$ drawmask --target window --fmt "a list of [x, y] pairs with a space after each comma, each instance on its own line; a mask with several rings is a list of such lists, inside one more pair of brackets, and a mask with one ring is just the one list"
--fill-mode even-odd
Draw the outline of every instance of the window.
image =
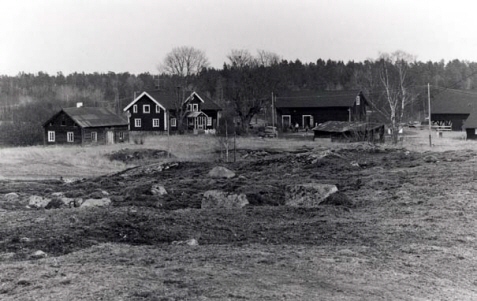
[[193, 104], [193, 111], [195, 112], [199, 111], [198, 106], [198, 104]]
[[133, 113], [137, 113], [138, 111], [138, 106], [137, 105], [133, 105]]
[[67, 132], [67, 142], [74, 142], [74, 132]]
[[66, 120], [63, 119], [61, 122], [61, 126], [66, 126]]
[[360, 104], [360, 98], [359, 94], [356, 98], [356, 105], [359, 106]]
[[177, 126], [177, 122], [176, 118], [172, 118], [170, 119], [171, 125], [171, 127], [176, 127]]
[[153, 127], [159, 127], [160, 121], [157, 117], [157, 120], [156, 118], [152, 120], [153, 122]]
[[212, 126], [212, 117], [207, 117], [207, 126]]
[[124, 134], [121, 130], [121, 132], [119, 132], [119, 138], [120, 140], [124, 140]]
[[150, 113], [150, 105], [143, 105], [143, 113]]
[[53, 131], [48, 131], [48, 142], [55, 142], [55, 132]]
[[192, 111], [192, 104], [188, 104], [187, 106], [187, 110], [190, 111]]
[[156, 113], [160, 113], [160, 109], [159, 105], [156, 105], [155, 110]]
[[97, 132], [91, 132], [91, 141], [93, 142], [97, 142]]
[[141, 127], [141, 119], [139, 118], [137, 118], [133, 121], [135, 121], [135, 127]]

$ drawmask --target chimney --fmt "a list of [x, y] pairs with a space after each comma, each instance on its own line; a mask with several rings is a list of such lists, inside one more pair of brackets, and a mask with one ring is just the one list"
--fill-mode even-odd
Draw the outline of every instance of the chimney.
[[77, 102], [76, 105], [77, 108], [83, 107], [83, 102]]

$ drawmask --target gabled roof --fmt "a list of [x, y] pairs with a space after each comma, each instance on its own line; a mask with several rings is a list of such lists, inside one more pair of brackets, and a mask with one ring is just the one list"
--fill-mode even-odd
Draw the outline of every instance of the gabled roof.
[[310, 108], [333, 107], [352, 107], [356, 100], [356, 96], [361, 95], [364, 102], [366, 103], [366, 100], [360, 90], [353, 90], [349, 91], [290, 91], [276, 98], [276, 108]]
[[432, 87], [431, 90], [431, 114], [469, 114], [472, 112], [477, 110], [477, 93], [472, 91], [437, 88]]
[[[157, 90], [151, 91], [145, 91], [137, 97], [122, 110], [126, 111], [139, 100], [144, 96], [149, 98], [157, 105], [164, 109], [171, 110], [175, 110], [180, 96], [181, 99], [182, 97], [176, 93]], [[202, 110], [220, 110], [222, 109], [209, 98], [204, 94], [200, 94], [195, 91], [187, 91], [186, 93], [187, 97], [184, 102], [189, 100], [192, 96], [196, 96], [203, 102], [202, 106]]]
[[128, 121], [119, 116], [106, 108], [92, 107], [75, 107], [71, 108], [64, 108], [43, 124], [43, 126], [47, 125], [52, 120], [58, 116], [62, 111], [73, 120], [79, 126], [84, 128], [91, 127], [100, 127], [117, 126], [121, 126], [128, 125]]

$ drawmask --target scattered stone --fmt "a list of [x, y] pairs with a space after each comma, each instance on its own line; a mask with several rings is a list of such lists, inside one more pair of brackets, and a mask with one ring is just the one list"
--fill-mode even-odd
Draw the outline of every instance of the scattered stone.
[[29, 199], [29, 203], [28, 205], [32, 208], [45, 208], [51, 201], [51, 199], [36, 195], [32, 195]]
[[436, 163], [438, 161], [437, 157], [436, 157], [433, 155], [428, 155], [424, 157], [423, 160], [424, 162], [429, 163]]
[[201, 209], [218, 208], [231, 209], [238, 208], [242, 208], [250, 203], [249, 202], [245, 194], [238, 194], [228, 193], [223, 191], [217, 190], [209, 190], [204, 193], [203, 198], [201, 204]]
[[152, 184], [151, 191], [152, 195], [159, 195], [159, 196], [168, 194], [168, 193], [164, 186], [158, 184], [154, 184], [153, 186]]
[[64, 193], [62, 192], [55, 192], [50, 195], [53, 197], [59, 198], [64, 197]]
[[208, 174], [208, 176], [212, 178], [223, 178], [227, 179], [232, 178], [235, 176], [235, 173], [232, 171], [224, 167], [220, 166], [215, 166]]
[[9, 202], [18, 201], [19, 199], [19, 195], [17, 193], [13, 192], [9, 193], [8, 193], [3, 196], [4, 200]]
[[80, 208], [84, 208], [101, 207], [106, 207], [110, 205], [111, 204], [111, 200], [108, 198], [103, 198], [101, 199], [86, 199], [80, 206]]
[[46, 258], [48, 255], [44, 252], [40, 250], [37, 250], [37, 251], [33, 253], [30, 257], [34, 259], [37, 259]]
[[81, 207], [82, 203], [83, 205], [84, 200], [81, 198], [75, 198], [74, 201], [73, 206], [77, 208], [77, 207]]
[[27, 243], [31, 241], [31, 239], [27, 237], [22, 237], [20, 240], [20, 242]]
[[322, 203], [326, 198], [339, 191], [335, 185], [316, 183], [306, 183], [308, 184], [303, 184], [288, 186], [286, 187], [285, 196], [285, 204], [289, 206], [298, 207], [307, 207], [311, 208], [316, 207]]
[[198, 241], [197, 240], [193, 238], [194, 239], [190, 239], [186, 241], [186, 244], [190, 246], [195, 246], [199, 245]]
[[105, 191], [106, 190], [101, 190], [101, 193], [105, 196], [109, 196], [110, 195], [109, 192]]

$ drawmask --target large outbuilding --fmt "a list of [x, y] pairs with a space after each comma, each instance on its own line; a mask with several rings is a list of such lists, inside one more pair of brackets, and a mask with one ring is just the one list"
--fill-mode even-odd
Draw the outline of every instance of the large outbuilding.
[[306, 128], [311, 129], [317, 125], [329, 121], [366, 121], [366, 110], [368, 106], [368, 102], [362, 92], [358, 90], [352, 91], [291, 91], [277, 97], [275, 106], [277, 112], [278, 124], [284, 130], [293, 127], [297, 125], [301, 128]]
[[44, 145], [63, 144], [79, 145], [92, 144], [110, 144], [128, 141], [128, 121], [106, 108], [92, 107], [81, 107], [63, 108], [43, 124], [44, 132]]
[[431, 88], [431, 117], [432, 125], [437, 126], [450, 126], [453, 131], [462, 131], [464, 128], [464, 122], [468, 119], [472, 112], [477, 111], [477, 93], [465, 90], [459, 90], [444, 88]]

